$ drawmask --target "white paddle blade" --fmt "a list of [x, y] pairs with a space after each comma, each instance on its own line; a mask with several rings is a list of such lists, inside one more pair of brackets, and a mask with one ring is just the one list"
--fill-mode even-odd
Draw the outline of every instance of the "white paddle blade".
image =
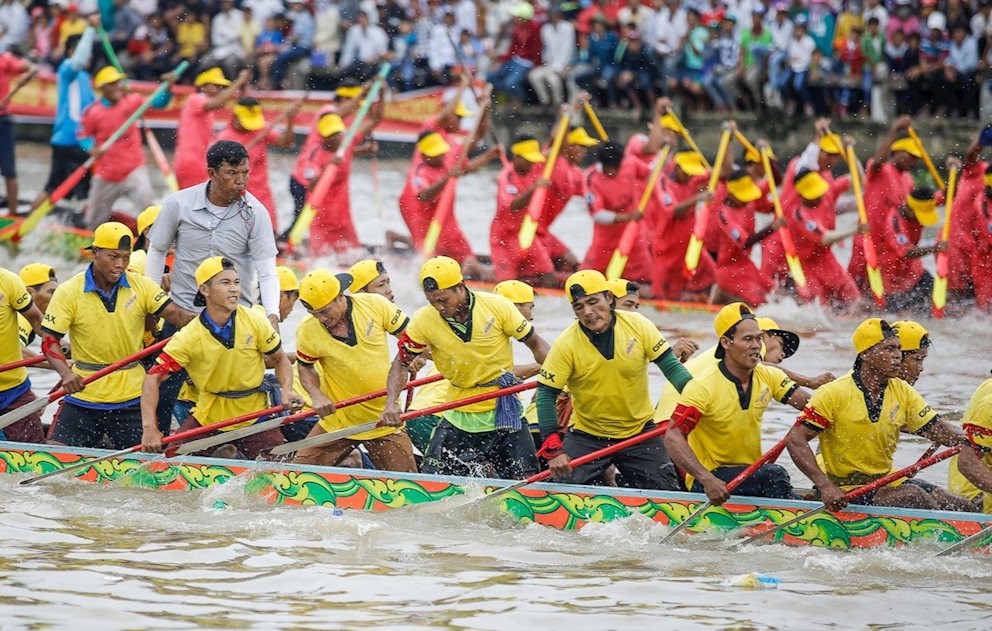
[[282, 417], [278, 417], [261, 423], [256, 423], [246, 427], [221, 433], [189, 442], [181, 444], [175, 452], [179, 455], [184, 455], [204, 450], [214, 446], [223, 444], [230, 443], [241, 438], [261, 433], [280, 426], [282, 423]]
[[366, 423], [341, 429], [336, 431], [277, 446], [269, 452], [272, 455], [285, 455], [299, 450], [306, 447], [318, 446], [357, 434], [375, 429], [378, 425], [378, 420], [374, 420]]
[[0, 417], [0, 430], [33, 414], [41, 411], [45, 409], [49, 403], [48, 398], [40, 398], [36, 400], [8, 412]]

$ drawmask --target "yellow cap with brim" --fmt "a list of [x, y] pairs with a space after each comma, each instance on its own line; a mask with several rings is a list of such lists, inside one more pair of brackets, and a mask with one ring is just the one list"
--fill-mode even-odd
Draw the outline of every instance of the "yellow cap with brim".
[[129, 270], [133, 273], [139, 275], [144, 276], [146, 271], [147, 253], [143, 250], [134, 250], [131, 254], [127, 268]]
[[473, 112], [466, 107], [462, 101], [459, 101], [456, 106], [454, 110], [454, 115], [460, 118], [465, 118], [473, 116]]
[[884, 320], [879, 318], [871, 318], [864, 321], [856, 328], [852, 337], [852, 342], [857, 354], [860, 355], [874, 346], [888, 338], [897, 335], [896, 331]]
[[987, 187], [992, 187], [992, 173], [988, 173], [984, 175], [984, 186]]
[[610, 291], [607, 280], [603, 274], [596, 270], [581, 270], [574, 273], [566, 280], [565, 287], [569, 301], [572, 303], [579, 299], [593, 294]]
[[360, 86], [341, 86], [336, 88], [334, 92], [336, 96], [346, 99], [351, 99], [359, 97], [363, 92], [363, 88]]
[[215, 276], [224, 270], [224, 262], [225, 258], [221, 256], [214, 256], [206, 259], [195, 269], [195, 280], [198, 286], [202, 285], [209, 281]]
[[140, 237], [149, 228], [154, 224], [161, 210], [161, 206], [157, 205], [148, 206], [148, 207], [138, 215], [136, 222], [137, 224], [137, 233]]
[[732, 328], [744, 319], [749, 318], [755, 318], [753, 311], [750, 306], [742, 302], [735, 302], [724, 306], [717, 314], [714, 321], [714, 329], [718, 337], [723, 337]]
[[218, 67], [214, 67], [200, 73], [196, 77], [193, 84], [197, 87], [208, 84], [224, 87], [230, 86], [231, 82], [225, 76], [222, 70]]
[[672, 131], [678, 134], [683, 134], [685, 131], [685, 127], [680, 122], [675, 115], [669, 112], [663, 115], [660, 119], [660, 123], [663, 127]]
[[917, 221], [924, 226], [930, 226], [936, 224], [939, 220], [935, 199], [919, 199], [910, 194], [906, 200], [907, 206], [912, 210]]
[[834, 133], [825, 135], [819, 140], [818, 145], [821, 151], [833, 155], [839, 155], [842, 151], [842, 147], [837, 136]]
[[[758, 164], [762, 163], [762, 159], [759, 151], [755, 148], [756, 149], [747, 149], [744, 156], [745, 162]], [[769, 157], [770, 160], [775, 160], [777, 156], [770, 152]]]
[[917, 144], [911, 137], [904, 137], [893, 142], [890, 146], [890, 152], [903, 151], [917, 158], [921, 158], [924, 157]]
[[47, 282], [56, 280], [55, 270], [52, 266], [42, 263], [31, 263], [21, 268], [19, 275], [21, 279], [27, 287], [33, 287], [45, 284]]
[[279, 281], [280, 292], [299, 291], [300, 285], [299, 281], [294, 271], [290, 268], [286, 266], [277, 266], [276, 270]]
[[829, 184], [820, 174], [815, 171], [808, 171], [797, 179], [794, 186], [797, 193], [805, 199], [810, 201], [818, 199], [824, 196], [829, 191]]
[[419, 279], [424, 291], [431, 291], [448, 289], [456, 286], [464, 281], [460, 264], [452, 258], [444, 256], [438, 256], [427, 260], [422, 265], [420, 270]]
[[301, 280], [299, 289], [301, 301], [311, 310], [319, 310], [324, 308], [339, 296], [345, 288], [350, 286], [353, 280], [350, 274], [342, 273], [336, 275], [325, 269], [318, 269], [310, 272]]
[[126, 79], [126, 75], [112, 66], [108, 66], [101, 69], [95, 76], [93, 80], [93, 84], [94, 88], [98, 89], [110, 84]]
[[707, 172], [707, 168], [701, 156], [696, 151], [681, 151], [675, 154], [674, 161], [676, 165], [689, 176], [699, 176], [703, 175]]
[[618, 298], [622, 298], [628, 295], [637, 294], [638, 292], [638, 285], [626, 279], [620, 278], [616, 279], [612, 279], [607, 281], [608, 288], [611, 293]]
[[546, 161], [545, 157], [541, 152], [540, 143], [535, 139], [528, 139], [513, 144], [510, 148], [514, 156], [519, 156], [532, 163], [542, 163]]
[[425, 136], [418, 141], [417, 147], [421, 154], [427, 157], [432, 158], [440, 156], [450, 151], [450, 146], [439, 133], [432, 133]]
[[567, 143], [570, 145], [577, 145], [589, 147], [595, 146], [599, 144], [599, 140], [590, 136], [583, 127], [577, 127], [568, 133], [566, 137]]
[[758, 316], [756, 319], [760, 329], [765, 333], [779, 337], [782, 341], [785, 358], [791, 357], [798, 350], [800, 342], [799, 336], [793, 332], [784, 330], [779, 327], [774, 319], [767, 317]]
[[387, 272], [382, 262], [374, 259], [366, 259], [356, 263], [350, 268], [349, 272], [354, 279], [350, 286], [350, 291], [353, 293], [360, 291], [366, 287], [380, 275]]
[[94, 249], [131, 250], [133, 246], [134, 237], [129, 227], [119, 222], [107, 222], [98, 226], [94, 232], [94, 239], [89, 249]]
[[909, 320], [898, 321], [893, 323], [892, 327], [896, 332], [899, 337], [902, 351], [916, 351], [930, 346], [930, 341], [928, 332], [922, 325], [917, 322]]
[[248, 131], [257, 131], [263, 129], [266, 124], [261, 105], [249, 106], [239, 105], [235, 105], [234, 109], [234, 113], [242, 127]]
[[338, 133], [344, 131], [345, 127], [343, 120], [337, 113], [329, 113], [322, 116], [319, 120], [317, 126], [317, 131], [321, 136], [326, 138]]
[[494, 286], [493, 292], [506, 298], [515, 304], [524, 304], [534, 302], [534, 290], [530, 285], [518, 280], [507, 280], [501, 282]]
[[760, 189], [749, 175], [744, 174], [732, 179], [727, 179], [727, 190], [734, 198], [743, 203], [748, 203], [756, 200], [760, 198], [762, 194]]

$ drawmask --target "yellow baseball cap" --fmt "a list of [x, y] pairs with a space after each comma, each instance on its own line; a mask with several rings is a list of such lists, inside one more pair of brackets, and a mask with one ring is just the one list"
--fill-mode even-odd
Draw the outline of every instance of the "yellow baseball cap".
[[852, 337], [852, 342], [857, 354], [861, 354], [888, 338], [897, 335], [896, 331], [884, 320], [879, 318], [871, 318], [864, 321], [856, 328]]
[[758, 316], [756, 319], [760, 329], [766, 333], [779, 337], [782, 341], [785, 358], [791, 357], [798, 350], [800, 342], [799, 336], [792, 332], [780, 328], [774, 319], [767, 317]]
[[234, 113], [242, 127], [248, 131], [257, 131], [263, 129], [266, 124], [265, 118], [260, 104], [251, 106], [241, 105], [235, 105], [234, 109]]
[[299, 281], [294, 271], [290, 268], [286, 266], [277, 266], [276, 270], [279, 281], [280, 292], [299, 291], [300, 287]]
[[751, 176], [742, 170], [738, 170], [731, 174], [726, 183], [727, 190], [734, 198], [743, 203], [747, 203], [757, 200], [762, 196], [760, 188], [756, 185]]
[[828, 154], [837, 155], [842, 152], [842, 147], [839, 138], [836, 134], [829, 134], [822, 136], [818, 143], [820, 150]]
[[810, 201], [818, 199], [824, 196], [829, 190], [829, 184], [818, 172], [810, 170], [805, 170], [797, 174], [794, 185], [796, 192], [805, 199]]
[[438, 256], [425, 261], [421, 267], [419, 277], [421, 285], [425, 291], [432, 291], [453, 288], [464, 281], [459, 263], [450, 257]]
[[122, 223], [118, 222], [107, 222], [98, 226], [94, 232], [94, 238], [90, 249], [100, 248], [101, 249], [126, 250], [130, 251], [133, 247], [134, 237], [130, 229]]
[[462, 118], [471, 117], [474, 113], [465, 106], [463, 101], [459, 100], [453, 113], [456, 117]]
[[534, 163], [542, 163], [546, 161], [545, 157], [541, 152], [540, 143], [535, 139], [528, 139], [513, 144], [510, 148], [513, 154], [522, 157], [529, 162]]
[[342, 273], [336, 275], [325, 269], [318, 269], [310, 272], [301, 280], [299, 288], [300, 299], [308, 309], [313, 310], [323, 309], [340, 295], [346, 287], [351, 286], [352, 278], [350, 274]]
[[685, 131], [685, 127], [680, 122], [675, 115], [669, 112], [660, 117], [660, 123], [663, 127], [682, 135]]
[[600, 271], [587, 269], [578, 271], [569, 276], [565, 283], [566, 292], [570, 302], [573, 303], [578, 299], [593, 294], [610, 291], [606, 278]]
[[904, 151], [917, 158], [922, 158], [923, 155], [917, 143], [910, 137], [903, 137], [893, 142], [890, 146], [890, 152]]
[[206, 259], [195, 269], [195, 280], [198, 286], [203, 285], [217, 275], [226, 269], [234, 269], [233, 264], [230, 260], [222, 256], [214, 256]]
[[618, 298], [622, 298], [628, 295], [634, 294], [638, 294], [639, 286], [631, 281], [621, 278], [607, 280], [607, 285], [611, 293]]
[[213, 67], [198, 74], [194, 81], [194, 85], [197, 87], [208, 84], [217, 85], [223, 87], [231, 86], [231, 82], [225, 76], [222, 69], [218, 67]]
[[386, 270], [382, 262], [374, 259], [366, 259], [356, 263], [350, 268], [349, 272], [353, 278], [350, 288], [351, 293], [358, 292], [366, 287], [381, 274], [385, 274]]
[[[756, 149], [747, 149], [744, 156], [745, 162], [758, 164], [762, 163], [761, 153]], [[776, 156], [770, 152], [769, 155], [769, 159], [772, 160], [776, 159]]]
[[734, 326], [744, 319], [755, 317], [753, 311], [750, 306], [742, 302], [735, 302], [724, 306], [717, 314], [714, 321], [714, 328], [719, 338], [722, 337]]
[[137, 224], [137, 233], [140, 237], [145, 231], [145, 230], [151, 227], [157, 219], [157, 218], [161, 210], [161, 205], [153, 205], [148, 207], [138, 215], [136, 222]]
[[21, 279], [27, 287], [32, 287], [42, 285], [50, 281], [56, 281], [56, 275], [55, 270], [52, 266], [42, 263], [35, 262], [24, 266], [20, 270], [19, 275]]
[[571, 145], [577, 145], [589, 147], [595, 146], [599, 144], [599, 140], [590, 136], [583, 127], [577, 127], [570, 131], [566, 137], [567, 143]]
[[147, 253], [143, 250], [136, 250], [131, 253], [127, 269], [136, 274], [144, 276], [146, 271]]
[[336, 96], [346, 99], [351, 99], [359, 97], [362, 93], [364, 89], [360, 86], [338, 86], [334, 92]]
[[534, 289], [530, 285], [518, 280], [507, 280], [501, 282], [494, 286], [493, 292], [506, 298], [516, 304], [524, 304], [534, 302], [535, 298]]
[[992, 187], [992, 173], [986, 173], [983, 179], [985, 188], [986, 187]]
[[126, 79], [126, 75], [112, 66], [107, 66], [98, 71], [93, 80], [93, 86], [98, 89], [106, 85], [112, 84], [122, 80]]
[[912, 190], [906, 199], [907, 206], [912, 210], [917, 221], [924, 226], [930, 226], [936, 224], [939, 220], [934, 194], [931, 189], [919, 187]]
[[450, 146], [439, 133], [434, 132], [425, 135], [417, 142], [417, 147], [424, 156], [431, 158], [438, 157], [450, 151]]
[[342, 118], [337, 113], [327, 113], [320, 118], [317, 125], [317, 131], [321, 136], [326, 138], [345, 130], [345, 126]]
[[699, 176], [703, 175], [708, 171], [701, 155], [694, 151], [680, 151], [675, 154], [674, 159], [675, 165], [689, 176]]
[[892, 327], [896, 332], [899, 337], [902, 351], [914, 351], [929, 347], [931, 343], [929, 337], [928, 332], [922, 325], [917, 322], [909, 320], [904, 320], [892, 323]]

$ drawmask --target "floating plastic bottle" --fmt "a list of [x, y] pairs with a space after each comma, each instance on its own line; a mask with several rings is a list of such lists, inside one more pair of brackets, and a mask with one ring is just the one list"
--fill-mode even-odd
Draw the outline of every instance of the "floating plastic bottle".
[[723, 586], [736, 587], [742, 587], [750, 589], [777, 589], [781, 580], [775, 577], [755, 572], [747, 573], [731, 577], [723, 581]]

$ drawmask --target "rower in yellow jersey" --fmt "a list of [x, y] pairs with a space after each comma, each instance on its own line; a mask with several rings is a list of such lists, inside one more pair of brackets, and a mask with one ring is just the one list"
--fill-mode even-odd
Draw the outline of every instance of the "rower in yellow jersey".
[[[852, 371], [817, 390], [799, 417], [801, 423], [790, 430], [788, 449], [797, 466], [816, 486], [821, 499], [829, 510], [840, 510], [848, 504], [844, 492], [872, 482], [889, 473], [893, 467], [893, 458], [900, 432], [911, 432], [943, 445], [959, 444], [966, 439], [959, 429], [941, 419], [912, 386], [898, 377], [902, 363], [901, 341], [894, 328], [880, 318], [871, 318], [861, 323], [855, 330], [852, 341], [857, 354]], [[900, 480], [854, 500], [858, 504], [944, 510], [970, 510], [968, 501], [935, 487], [930, 488]], [[821, 468], [807, 443], [818, 437], [823, 464]]]
[[[992, 513], [992, 378], [985, 380], [978, 388], [971, 398], [965, 412], [963, 420], [963, 428], [968, 440], [969, 446], [962, 450], [957, 458], [957, 468], [960, 474], [978, 494], [983, 512]], [[952, 472], [951, 482], [955, 480]]]
[[[692, 492], [704, 492], [713, 505], [720, 505], [730, 497], [726, 484], [761, 457], [761, 425], [764, 413], [773, 399], [801, 410], [809, 398], [809, 394], [777, 367], [762, 363], [760, 354], [766, 334], [759, 325], [756, 317], [748, 305], [738, 302], [723, 307], [715, 318], [714, 327], [719, 339], [715, 354], [717, 362], [701, 369], [681, 393], [671, 418], [672, 426], [665, 436], [665, 443], [674, 462], [687, 474], [686, 485]], [[778, 498], [795, 498], [788, 472], [778, 464], [770, 463], [762, 466], [736, 489], [739, 495]]]
[[349, 290], [352, 295], [362, 292], [382, 295], [391, 302], [395, 299], [391, 286], [389, 274], [381, 261], [373, 259], [365, 259], [356, 263], [350, 268], [349, 273], [353, 279], [351, 286]]
[[[146, 277], [127, 271], [134, 237], [128, 227], [118, 222], [107, 222], [97, 227], [91, 247], [93, 261], [85, 270], [63, 283], [55, 291], [44, 316], [42, 348], [50, 363], [62, 378], [63, 387], [67, 392], [51, 439], [53, 443], [95, 448], [106, 434], [118, 450], [141, 442], [142, 422], [139, 404], [144, 373], [141, 363], [137, 361], [83, 387], [82, 378], [142, 350], [147, 316], [160, 317], [177, 326], [186, 325], [195, 315], [175, 305], [165, 292]], [[70, 369], [61, 353], [59, 342], [66, 334], [71, 341], [74, 363]]]
[[[0, 364], [15, 362], [22, 358], [20, 340], [22, 336], [19, 318], [27, 322], [29, 331], [40, 331], [43, 315], [29, 293], [21, 276], [0, 267]], [[0, 372], [0, 413], [5, 413], [35, 400], [26, 367]], [[39, 413], [35, 413], [8, 426], [0, 433], [8, 440], [20, 442], [44, 443], [45, 437]]]
[[[384, 388], [390, 363], [387, 334], [399, 336], [410, 321], [404, 312], [384, 297], [369, 292], [347, 296], [343, 290], [354, 282], [350, 274], [333, 275], [329, 271], [318, 269], [307, 274], [301, 282], [300, 299], [309, 314], [297, 327], [296, 336], [300, 380], [311, 398], [314, 409], [321, 418], [307, 437], [313, 437], [377, 419], [385, 405], [381, 397], [336, 411], [333, 401], [339, 401]], [[363, 443], [377, 469], [415, 473], [417, 469], [409, 437], [402, 427], [391, 426], [378, 428], [325, 444], [301, 449], [296, 456], [296, 463], [335, 466]], [[314, 366], [318, 364], [322, 367], [319, 375]]]
[[[445, 400], [453, 401], [508, 386], [515, 382], [511, 338], [521, 342], [529, 348], [537, 362], [544, 362], [548, 345], [508, 299], [498, 295], [472, 291], [465, 285], [459, 264], [451, 258], [440, 256], [427, 260], [420, 269], [420, 282], [429, 304], [416, 312], [400, 340], [399, 352], [389, 370], [387, 401], [381, 418], [385, 424], [400, 425], [398, 397], [407, 382], [409, 367], [415, 358], [429, 349], [440, 373], [450, 381]], [[425, 455], [422, 472], [436, 474], [497, 476], [503, 478], [522, 478], [536, 473], [537, 463], [533, 440], [521, 421], [522, 407], [516, 395], [507, 395], [445, 412], [444, 419], [435, 430]]]
[[[646, 441], [613, 455], [572, 469], [571, 460], [655, 428], [648, 385], [647, 365], [654, 362], [668, 379], [680, 389], [692, 378], [679, 361], [656, 326], [640, 314], [616, 310], [614, 298], [602, 273], [594, 270], [580, 270], [566, 280], [565, 289], [577, 319], [555, 340], [541, 369], [537, 397], [539, 424], [545, 444], [542, 448], [550, 457], [549, 468], [558, 481], [580, 484], [604, 484], [603, 473], [611, 463], [619, 470], [626, 485], [634, 488], [677, 489], [677, 479], [664, 480], [660, 470], [669, 460], [659, 437]], [[562, 441], [558, 432], [556, 399], [566, 386], [572, 397], [572, 425]]]
[[[26, 265], [20, 269], [19, 276], [26, 286], [28, 294], [43, 316], [58, 284], [55, 269], [47, 264], [37, 262]], [[36, 333], [30, 321], [19, 312], [17, 316], [19, 335], [22, 351], [22, 355], [26, 358], [34, 356], [34, 353], [25, 349], [36, 339]], [[47, 363], [40, 366], [48, 367]]]

